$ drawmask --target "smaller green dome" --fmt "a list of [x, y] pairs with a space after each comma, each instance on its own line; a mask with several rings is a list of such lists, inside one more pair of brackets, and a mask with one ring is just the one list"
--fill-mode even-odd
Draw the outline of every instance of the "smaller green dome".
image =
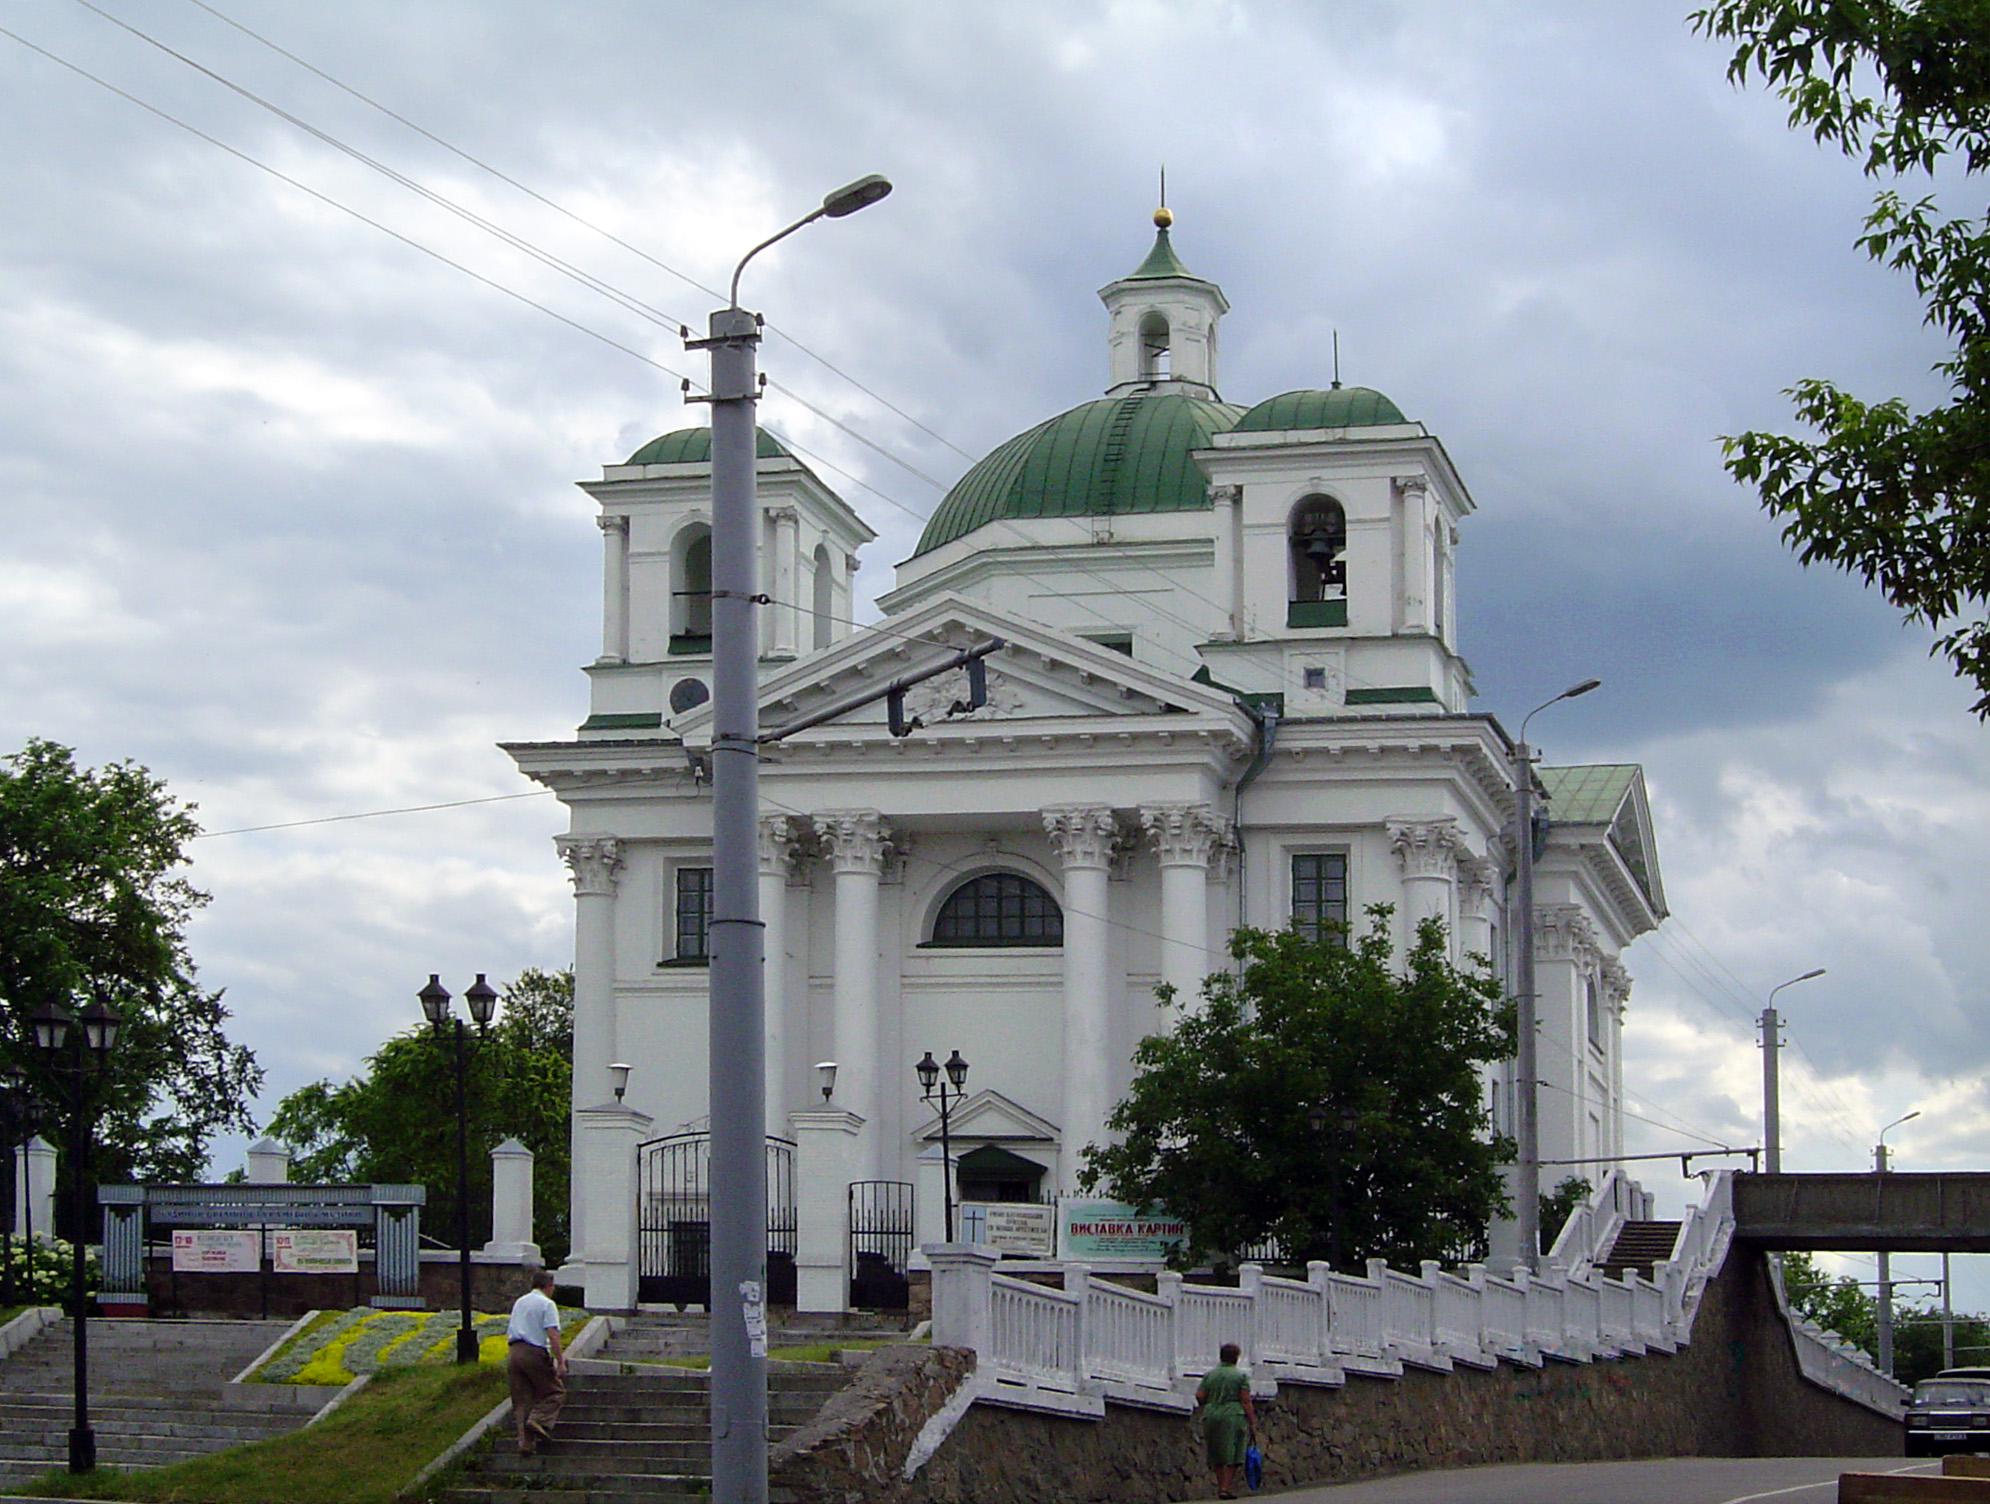
[[[694, 463], [709, 463], [711, 456], [711, 429], [702, 426], [676, 430], [653, 439], [638, 449], [625, 463], [631, 465]], [[760, 459], [791, 457], [790, 451], [762, 427], [756, 431], [756, 457]]]
[[1287, 431], [1401, 424], [1409, 421], [1389, 398], [1373, 389], [1356, 386], [1292, 391], [1270, 398], [1249, 409], [1232, 431]]

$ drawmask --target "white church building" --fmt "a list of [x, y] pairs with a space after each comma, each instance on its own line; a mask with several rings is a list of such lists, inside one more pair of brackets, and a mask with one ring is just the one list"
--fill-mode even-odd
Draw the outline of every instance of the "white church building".
[[[962, 649], [988, 643], [985, 706], [962, 714], [965, 673], [946, 673], [907, 692], [898, 729], [883, 701], [833, 716], [772, 748], [761, 774], [761, 910], [765, 925], [770, 1246], [809, 1309], [839, 1308], [861, 1279], [900, 1270], [914, 1243], [939, 1239], [947, 1168], [914, 1064], [958, 1051], [972, 1070], [951, 1124], [956, 1199], [1032, 1202], [1075, 1191], [1078, 1157], [1129, 1084], [1135, 1042], [1166, 1023], [1156, 986], [1193, 996], [1236, 925], [1362, 928], [1368, 905], [1392, 904], [1399, 944], [1424, 915], [1444, 920], [1457, 954], [1482, 953], [1507, 973], [1514, 773], [1510, 735], [1471, 701], [1453, 584], [1475, 503], [1439, 439], [1378, 391], [1334, 385], [1239, 405], [1218, 395], [1218, 331], [1227, 299], [1177, 258], [1164, 209], [1147, 259], [1104, 289], [1109, 380], [1102, 397], [1035, 424], [973, 465], [938, 507], [871, 626], [853, 626], [856, 555], [874, 536], [850, 505], [769, 435], [759, 441], [762, 728], [819, 716]], [[573, 1260], [567, 1272], [597, 1308], [683, 1298], [701, 1271], [711, 797], [702, 751], [709, 738], [709, 430], [666, 433], [588, 483], [605, 541], [604, 647], [589, 669], [591, 711], [572, 740], [507, 746], [521, 771], [557, 794], [572, 818], [559, 844], [577, 891]], [[1621, 1148], [1621, 949], [1665, 914], [1641, 769], [1610, 766], [1539, 769], [1548, 820], [1536, 875], [1541, 1157], [1597, 1181]], [[1496, 1125], [1511, 1132], [1513, 1082], [1498, 1072], [1488, 1083]]]

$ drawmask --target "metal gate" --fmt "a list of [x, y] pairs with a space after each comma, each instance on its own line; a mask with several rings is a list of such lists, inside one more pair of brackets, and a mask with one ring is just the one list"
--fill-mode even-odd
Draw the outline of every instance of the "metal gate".
[[911, 1183], [891, 1181], [859, 1181], [849, 1185], [850, 1305], [856, 1309], [905, 1310], [910, 1292], [905, 1269], [915, 1244], [914, 1187]]
[[[707, 1133], [688, 1133], [648, 1141], [638, 1147], [638, 1299], [642, 1302], [709, 1306], [710, 1296], [710, 1141]], [[793, 1306], [796, 1296], [797, 1220], [794, 1193], [794, 1143], [769, 1135], [765, 1143], [767, 1294], [769, 1304]]]

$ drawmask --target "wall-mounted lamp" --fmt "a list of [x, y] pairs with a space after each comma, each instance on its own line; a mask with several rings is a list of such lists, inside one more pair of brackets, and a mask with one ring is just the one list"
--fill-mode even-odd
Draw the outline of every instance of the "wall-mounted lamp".
[[608, 1065], [615, 1100], [618, 1104], [623, 1101], [630, 1073], [632, 1068], [630, 1064], [617, 1062]]
[[838, 1069], [836, 1060], [818, 1062], [815, 1067], [819, 1088], [826, 1104], [832, 1097]]

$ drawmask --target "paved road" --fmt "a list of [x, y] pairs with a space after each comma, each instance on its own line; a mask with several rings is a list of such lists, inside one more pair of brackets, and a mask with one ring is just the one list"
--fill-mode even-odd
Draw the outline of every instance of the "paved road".
[[1352, 1484], [1287, 1491], [1275, 1495], [1279, 1504], [1744, 1504], [1773, 1499], [1779, 1504], [1834, 1504], [1838, 1477], [1842, 1472], [1940, 1473], [1940, 1460], [1908, 1462], [1897, 1456], [1860, 1459], [1806, 1458], [1690, 1458], [1575, 1464], [1529, 1464], [1416, 1473]]

